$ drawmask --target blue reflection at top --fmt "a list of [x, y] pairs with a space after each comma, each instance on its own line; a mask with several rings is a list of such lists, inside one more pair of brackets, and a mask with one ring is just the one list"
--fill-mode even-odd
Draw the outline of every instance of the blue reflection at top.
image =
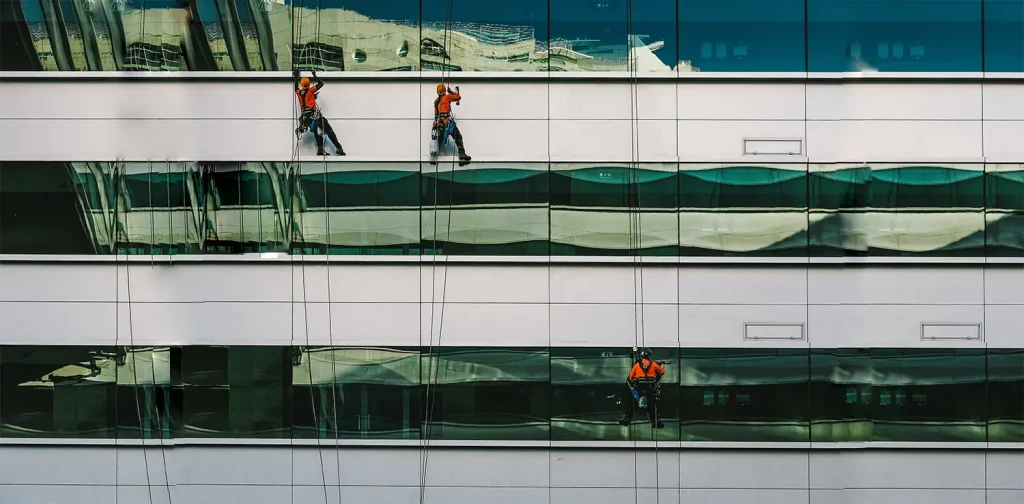
[[690, 62], [697, 70], [705, 72], [804, 72], [805, 68], [804, 0], [679, 0], [679, 58]]

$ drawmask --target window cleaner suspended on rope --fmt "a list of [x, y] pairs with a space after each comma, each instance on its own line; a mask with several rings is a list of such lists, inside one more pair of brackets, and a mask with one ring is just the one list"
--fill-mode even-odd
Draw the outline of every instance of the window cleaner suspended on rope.
[[454, 92], [443, 83], [437, 85], [437, 98], [434, 103], [434, 119], [430, 147], [430, 156], [437, 156], [440, 151], [440, 146], [445, 144], [449, 136], [453, 139], [456, 145], [460, 162], [460, 166], [464, 166], [471, 161], [471, 157], [466, 153], [462, 135], [451, 113], [451, 104], [461, 102], [461, 96], [458, 91], [458, 85]]
[[631, 400], [626, 401], [626, 415], [619, 423], [625, 426], [631, 425], [636, 409], [646, 409], [647, 415], [653, 428], [663, 428], [664, 424], [658, 417], [658, 408], [660, 401], [660, 382], [665, 373], [664, 366], [652, 360], [650, 349], [644, 348], [640, 353], [639, 361], [635, 362], [627, 378], [627, 382], [632, 396]]
[[312, 84], [308, 77], [300, 77], [300, 72], [296, 70], [292, 72], [295, 79], [295, 92], [299, 102], [301, 112], [300, 113], [299, 126], [296, 130], [297, 139], [301, 139], [302, 135], [308, 130], [312, 130], [318, 149], [317, 155], [326, 155], [323, 137], [325, 133], [336, 149], [336, 153], [342, 156], [346, 155], [341, 144], [328, 120], [323, 116], [317, 104], [317, 95], [325, 84], [313, 70], [312, 75], [316, 82]]

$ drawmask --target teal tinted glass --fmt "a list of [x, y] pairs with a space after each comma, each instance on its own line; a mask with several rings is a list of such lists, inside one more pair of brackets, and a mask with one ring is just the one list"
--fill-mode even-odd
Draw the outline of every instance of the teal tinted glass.
[[689, 71], [712, 72], [805, 72], [805, 0], [678, 0], [678, 16], [680, 73]]

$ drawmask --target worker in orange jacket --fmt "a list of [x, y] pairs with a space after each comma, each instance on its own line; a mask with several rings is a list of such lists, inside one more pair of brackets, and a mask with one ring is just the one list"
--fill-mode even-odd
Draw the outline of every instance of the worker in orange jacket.
[[640, 359], [634, 363], [626, 380], [631, 392], [631, 396], [627, 403], [626, 415], [619, 423], [625, 426], [630, 425], [638, 407], [646, 407], [648, 417], [653, 428], [663, 428], [664, 424], [658, 417], [658, 406], [660, 398], [659, 384], [665, 373], [664, 367], [651, 359], [651, 350], [644, 348], [640, 353]]
[[295, 133], [300, 137], [307, 130], [312, 130], [318, 150], [317, 155], [326, 155], [323, 137], [325, 133], [334, 145], [338, 155], [344, 156], [345, 152], [336, 134], [328, 120], [322, 114], [317, 103], [317, 96], [325, 84], [313, 70], [312, 75], [316, 82], [312, 83], [308, 77], [300, 77], [299, 70], [294, 70], [293, 74], [295, 81], [295, 93], [300, 105], [300, 111], [299, 126]]
[[434, 120], [432, 130], [433, 139], [437, 141], [439, 145], [444, 145], [448, 131], [455, 142], [461, 164], [466, 164], [472, 159], [466, 152], [461, 132], [451, 116], [451, 103], [461, 101], [461, 96], [457, 91], [453, 91], [443, 83], [437, 85], [436, 91], [438, 96], [434, 103]]

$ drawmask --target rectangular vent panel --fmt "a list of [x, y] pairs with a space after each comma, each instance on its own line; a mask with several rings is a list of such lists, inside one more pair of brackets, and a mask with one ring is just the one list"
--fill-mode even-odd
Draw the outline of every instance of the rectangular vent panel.
[[743, 140], [743, 155], [787, 155], [798, 156], [802, 155], [802, 139], [790, 139], [748, 138]]
[[804, 328], [804, 324], [800, 323], [744, 323], [744, 341], [800, 341], [805, 339], [806, 335]]
[[921, 323], [921, 339], [925, 341], [951, 340], [978, 341], [982, 341], [982, 330], [980, 323]]

